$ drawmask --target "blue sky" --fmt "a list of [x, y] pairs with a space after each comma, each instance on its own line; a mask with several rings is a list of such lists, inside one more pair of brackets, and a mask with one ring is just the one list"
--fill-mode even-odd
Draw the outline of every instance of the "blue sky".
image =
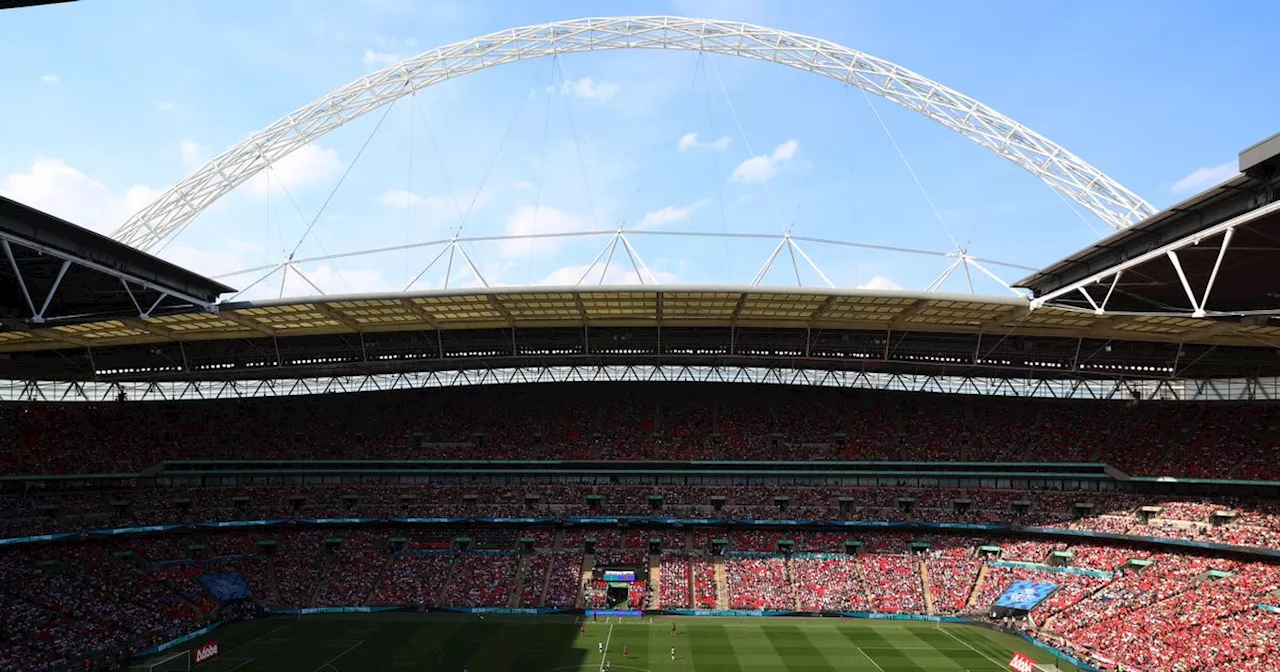
[[[641, 2], [488, 2], [385, 0], [85, 0], [67, 5], [0, 12], [0, 91], [0, 192], [105, 232], [205, 161], [285, 114], [380, 67], [431, 48], [509, 27], [595, 15], [662, 14], [739, 20], [814, 35], [903, 65], [985, 103], [1057, 142], [1161, 208], [1233, 174], [1235, 152], [1275, 132], [1280, 93], [1269, 85], [1272, 34], [1280, 4], [1149, 3], [1055, 2], [912, 3], [731, 0]], [[823, 78], [770, 64], [694, 54], [627, 51], [571, 55], [493, 68], [424, 90], [395, 104], [375, 133], [382, 109], [350, 122], [222, 199], [165, 248], [161, 255], [211, 276], [301, 258], [447, 238], [463, 223], [460, 235], [627, 229], [781, 234], [950, 251], [953, 237], [973, 255], [1037, 268], [1099, 238], [1108, 228], [1025, 172], [926, 118]], [[733, 241], [636, 234], [627, 237], [658, 280], [671, 283], [742, 284], [754, 276], [778, 240]], [[303, 263], [282, 281], [279, 271], [243, 297], [329, 293], [403, 290], [439, 252], [438, 247]], [[608, 241], [608, 236], [540, 241], [469, 243], [464, 246], [490, 284], [575, 284]], [[803, 249], [836, 285], [922, 289], [946, 268], [949, 260], [803, 242]], [[619, 246], [603, 282], [634, 283], [635, 269]], [[796, 284], [789, 258], [783, 255], [761, 284]], [[446, 273], [443, 260], [419, 276], [412, 289], [441, 287]], [[456, 258], [450, 286], [478, 283]], [[975, 273], [976, 292], [1003, 293], [999, 284]], [[956, 272], [942, 289], [968, 292], [964, 273]], [[228, 284], [244, 289], [264, 273], [226, 277]], [[802, 282], [822, 283], [800, 260]], [[1024, 273], [992, 266], [1008, 282]], [[599, 264], [587, 283], [601, 281]]]

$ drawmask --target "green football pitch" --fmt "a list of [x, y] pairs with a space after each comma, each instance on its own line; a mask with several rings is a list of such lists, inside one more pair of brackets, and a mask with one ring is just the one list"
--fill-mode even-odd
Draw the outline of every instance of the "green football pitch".
[[738, 670], [913, 672], [1007, 672], [1012, 651], [1021, 651], [1042, 664], [1054, 664], [1068, 672], [1078, 672], [1075, 666], [1054, 661], [1048, 653], [1014, 636], [975, 626], [830, 618], [600, 618], [598, 622], [575, 616], [488, 616], [433, 614], [277, 616], [228, 626], [184, 646], [193, 647], [210, 639], [220, 642], [220, 656], [195, 668], [201, 672], [249, 672], [262, 671], [343, 672], [389, 670], [564, 672], [601, 670], [606, 659], [610, 669], [622, 672], [728, 672]]

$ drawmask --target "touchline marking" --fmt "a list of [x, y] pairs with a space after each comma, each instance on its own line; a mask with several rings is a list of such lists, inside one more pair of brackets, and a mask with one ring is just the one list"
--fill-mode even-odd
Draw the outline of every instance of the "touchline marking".
[[1003, 670], [1004, 668], [1004, 663], [977, 649], [968, 643], [953, 634], [946, 629], [940, 629], [940, 631], [987, 659], [993, 663], [999, 668]]
[[[356, 641], [356, 643], [343, 651], [325, 663], [318, 667], [312, 672], [318, 672], [327, 667], [333, 667], [333, 663], [348, 653], [364, 643], [364, 640], [346, 640], [349, 641]], [[335, 666], [333, 669], [337, 669]]]
[[870, 662], [881, 672], [885, 672], [884, 668], [883, 668], [865, 651], [858, 644], [854, 643], [855, 648]]
[[609, 652], [609, 645], [614, 625], [610, 624], [609, 631], [607, 635], [601, 662], [600, 661], [599, 670], [603, 672], [605, 663]]

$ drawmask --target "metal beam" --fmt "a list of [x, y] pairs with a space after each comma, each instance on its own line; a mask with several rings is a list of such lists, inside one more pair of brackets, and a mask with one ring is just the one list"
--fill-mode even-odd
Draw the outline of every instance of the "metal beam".
[[888, 328], [894, 331], [900, 331], [903, 325], [907, 323], [910, 319], [932, 305], [932, 301], [927, 299], [917, 299], [915, 303], [897, 314], [889, 323]]
[[260, 323], [247, 316], [241, 315], [234, 311], [226, 311], [218, 313], [220, 318], [233, 322], [265, 336], [274, 337], [278, 335], [276, 330], [266, 325]]
[[440, 327], [433, 317], [429, 314], [420, 306], [411, 299], [404, 298], [399, 301], [406, 310], [424, 321], [431, 329], [439, 331]]
[[500, 314], [506, 322], [507, 326], [514, 329], [516, 326], [516, 322], [506, 307], [491, 294], [485, 293], [485, 302], [494, 310]]
[[1191, 245], [1196, 241], [1214, 237], [1231, 229], [1249, 224], [1256, 220], [1280, 211], [1280, 200], [1274, 202], [1237, 216], [1193, 234], [1134, 257], [1076, 282], [1071, 283], [1039, 297], [1032, 299], [1031, 308], [1036, 309], [1065, 294], [1077, 291], [1081, 287], [1086, 287], [1110, 278], [1116, 274], [1136, 267], [1169, 253]]
[[340, 311], [326, 303], [320, 302], [316, 302], [311, 304], [317, 311], [345, 326], [355, 332], [363, 332], [365, 327], [358, 322], [348, 317]]

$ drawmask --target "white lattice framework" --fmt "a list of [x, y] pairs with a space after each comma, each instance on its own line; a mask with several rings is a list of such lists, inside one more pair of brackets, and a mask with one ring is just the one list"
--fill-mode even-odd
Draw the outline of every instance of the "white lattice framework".
[[1231, 401], [1280, 399], [1280, 378], [1198, 379], [1046, 379], [965, 376], [748, 366], [612, 365], [591, 365], [471, 368], [442, 371], [249, 380], [139, 381], [88, 381], [84, 382], [0, 380], [0, 401], [99, 403], [116, 399], [123, 392], [131, 401], [156, 401], [252, 398], [551, 382], [681, 382], [763, 384], [909, 392], [928, 392], [987, 396], [1110, 401], [1126, 401], [1136, 397], [1174, 401]]
[[588, 18], [509, 29], [443, 46], [365, 76], [288, 114], [194, 171], [133, 216], [112, 234], [115, 239], [149, 252], [185, 227], [215, 201], [283, 157], [360, 116], [434, 84], [494, 66], [560, 54], [621, 49], [683, 50], [735, 56], [774, 63], [825, 76], [884, 98], [934, 120], [1019, 165], [1117, 230], [1128, 226], [1156, 212], [1147, 202], [1059, 145], [980, 102], [893, 63], [822, 39], [740, 22], [659, 16], [643, 17]]

